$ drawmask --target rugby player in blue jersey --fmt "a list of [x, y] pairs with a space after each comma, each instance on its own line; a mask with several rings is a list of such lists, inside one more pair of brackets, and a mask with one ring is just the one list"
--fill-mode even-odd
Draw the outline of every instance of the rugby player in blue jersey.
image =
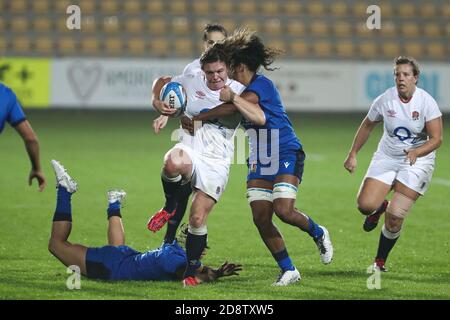
[[300, 273], [294, 266], [287, 251], [282, 235], [272, 220], [273, 212], [284, 222], [297, 227], [310, 235], [318, 247], [322, 262], [327, 265], [332, 261], [333, 249], [329, 234], [326, 228], [317, 224], [308, 216], [295, 208], [296, 194], [302, 178], [305, 157], [305, 153], [282, 104], [279, 92], [271, 80], [258, 72], [261, 66], [268, 70], [274, 70], [269, 67], [280, 52], [266, 47], [255, 33], [244, 29], [236, 31], [231, 37], [217, 43], [209, 50], [223, 50], [229, 58], [227, 62], [230, 72], [230, 77], [248, 87], [241, 95], [237, 95], [228, 87], [222, 89], [220, 99], [227, 104], [193, 118], [194, 121], [202, 121], [216, 118], [237, 111], [241, 113], [245, 119], [243, 123], [249, 137], [250, 156], [248, 160], [247, 197], [251, 207], [254, 221], [262, 239], [281, 269], [281, 273], [274, 286], [285, 286], [300, 280]]
[[40, 191], [44, 190], [46, 183], [45, 177], [41, 169], [39, 151], [39, 143], [37, 137], [32, 128], [29, 122], [26, 118], [21, 106], [14, 92], [8, 87], [0, 83], [0, 134], [3, 130], [7, 121], [12, 127], [14, 127], [24, 141], [25, 147], [31, 162], [31, 170], [28, 179], [29, 185], [31, 185], [33, 179], [37, 179]]
[[[160, 248], [141, 253], [125, 245], [125, 239], [121, 216], [121, 204], [126, 194], [123, 190], [112, 190], [108, 192], [108, 199], [109, 205], [107, 210], [108, 220], [108, 245], [96, 248], [71, 243], [67, 240], [71, 232], [72, 222], [71, 197], [77, 190], [77, 184], [58, 161], [52, 160], [52, 165], [55, 172], [57, 183], [57, 201], [48, 248], [50, 252], [66, 266], [77, 266], [81, 274], [93, 279], [112, 280], [156, 280], [160, 281], [182, 279], [187, 262], [185, 251], [175, 239], [172, 243], [166, 243]], [[226, 262], [216, 270], [203, 264], [195, 271], [195, 278], [200, 283], [214, 281], [221, 277], [235, 275], [241, 270], [241, 266]]]

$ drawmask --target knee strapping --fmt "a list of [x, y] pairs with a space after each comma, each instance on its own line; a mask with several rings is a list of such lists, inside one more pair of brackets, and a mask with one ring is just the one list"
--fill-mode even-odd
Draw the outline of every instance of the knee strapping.
[[386, 212], [397, 218], [401, 219], [405, 219], [415, 201], [404, 195], [398, 192], [395, 192], [392, 198], [387, 207]]
[[272, 190], [260, 188], [248, 188], [247, 191], [247, 198], [249, 203], [253, 202], [254, 201], [266, 201], [273, 202], [272, 195]]
[[274, 183], [273, 195], [273, 199], [283, 198], [296, 199], [298, 188], [291, 184], [287, 183], [276, 183], [275, 185]]
[[188, 232], [194, 235], [199, 235], [199, 236], [207, 234], [207, 226], [205, 225], [198, 228], [196, 228], [192, 226], [189, 224], [188, 227]]

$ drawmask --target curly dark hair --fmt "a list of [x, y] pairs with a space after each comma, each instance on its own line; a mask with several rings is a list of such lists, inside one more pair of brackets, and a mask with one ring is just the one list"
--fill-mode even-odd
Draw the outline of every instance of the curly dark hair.
[[223, 46], [223, 49], [226, 53], [227, 63], [231, 69], [234, 69], [241, 64], [246, 65], [250, 71], [256, 72], [262, 66], [267, 70], [273, 71], [277, 68], [268, 68], [283, 51], [275, 48], [266, 47], [259, 36], [257, 36], [255, 31], [251, 31], [246, 28], [239, 28], [229, 37], [218, 43], [219, 46]]

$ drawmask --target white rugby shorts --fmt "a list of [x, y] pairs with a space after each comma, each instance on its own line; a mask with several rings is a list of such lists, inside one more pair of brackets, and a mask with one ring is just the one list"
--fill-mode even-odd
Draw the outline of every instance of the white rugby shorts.
[[228, 181], [230, 166], [230, 161], [226, 159], [215, 159], [204, 156], [195, 151], [188, 145], [182, 143], [178, 143], [173, 147], [176, 148], [181, 149], [186, 152], [192, 161], [192, 177], [191, 179], [192, 187], [199, 189], [211, 197], [217, 202], [220, 198], [225, 188]]
[[406, 161], [406, 157], [397, 159], [389, 157], [380, 152], [375, 152], [366, 174], [365, 178], [373, 178], [389, 185], [393, 185], [394, 181], [397, 180], [406, 186], [422, 195], [426, 192], [430, 184], [434, 169], [434, 159], [421, 158], [417, 158], [415, 165], [410, 166], [409, 161]]

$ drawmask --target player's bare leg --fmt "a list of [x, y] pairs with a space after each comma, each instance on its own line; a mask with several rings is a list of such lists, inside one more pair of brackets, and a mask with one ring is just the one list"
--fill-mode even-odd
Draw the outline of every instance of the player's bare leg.
[[52, 160], [51, 163], [55, 172], [57, 183], [57, 203], [53, 220], [51, 234], [48, 246], [49, 251], [65, 265], [68, 266], [74, 265], [79, 267], [82, 274], [86, 276], [86, 267], [85, 260], [87, 249], [85, 246], [77, 244], [71, 244], [68, 240], [72, 226], [72, 217], [71, 198], [72, 194], [76, 192], [77, 188], [77, 184], [68, 174], [62, 165], [57, 160]]
[[182, 185], [182, 180], [187, 181], [191, 180], [192, 168], [192, 161], [186, 152], [179, 148], [173, 148], [167, 152], [164, 158], [164, 166], [161, 175], [163, 188], [166, 200], [164, 207], [155, 214], [149, 221], [147, 226], [149, 230], [155, 232], [161, 229], [167, 222], [171, 218], [175, 215], [175, 211], [177, 206], [178, 198], [180, 194], [180, 189]]
[[394, 194], [389, 204], [386, 209], [385, 222], [380, 235], [379, 243], [377, 253], [375, 260], [374, 267], [382, 271], [387, 271], [385, 264], [389, 254], [396, 243], [401, 233], [401, 229], [404, 221], [412, 206], [418, 198], [420, 194], [404, 185], [397, 180], [394, 185]]
[[393, 187], [378, 180], [371, 178], [365, 178], [361, 185], [358, 193], [357, 200], [358, 209], [362, 214], [367, 216], [365, 219], [363, 226], [363, 230], [369, 232], [375, 229], [378, 224], [381, 215], [385, 212], [389, 202], [385, 199]]
[[333, 255], [333, 248], [328, 230], [323, 226], [316, 224], [311, 217], [302, 212], [295, 207], [296, 196], [299, 183], [298, 177], [291, 175], [278, 175], [274, 182], [274, 197], [273, 204], [276, 215], [284, 222], [297, 227], [311, 236], [319, 250], [322, 263], [327, 264], [331, 263]]
[[184, 286], [194, 286], [199, 284], [195, 279], [195, 272], [201, 265], [200, 259], [207, 244], [207, 229], [206, 222], [209, 214], [214, 206], [216, 201], [201, 190], [195, 190], [190, 213], [188, 231], [186, 241], [187, 266], [184, 274], [184, 278], [183, 282]]

